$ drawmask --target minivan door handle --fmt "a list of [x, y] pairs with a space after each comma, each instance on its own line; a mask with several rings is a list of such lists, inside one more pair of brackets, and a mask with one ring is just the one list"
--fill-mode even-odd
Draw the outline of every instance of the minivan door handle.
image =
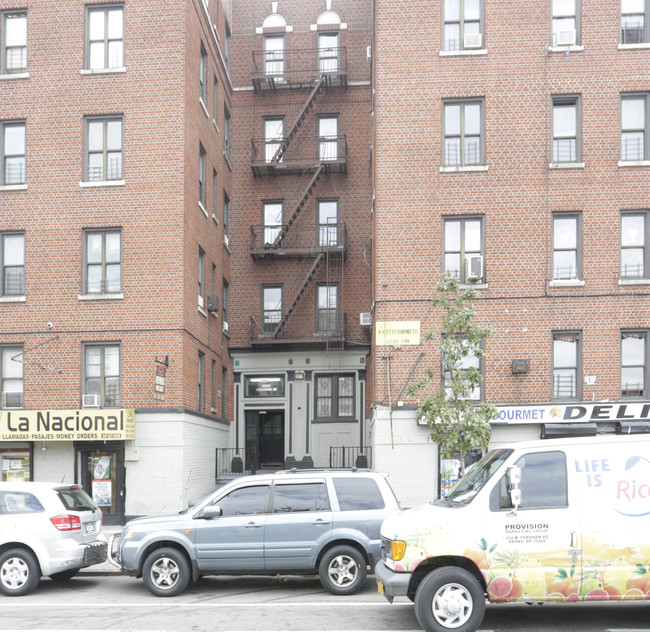
[[249, 522], [249, 523], [245, 525], [245, 528], [249, 529], [254, 528], [259, 528], [263, 525], [260, 523]]
[[315, 525], [326, 525], [330, 524], [330, 521], [328, 520], [319, 519], [314, 520], [312, 524]]

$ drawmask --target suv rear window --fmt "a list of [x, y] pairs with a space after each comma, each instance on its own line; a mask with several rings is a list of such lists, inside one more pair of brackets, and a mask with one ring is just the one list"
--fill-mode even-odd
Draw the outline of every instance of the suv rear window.
[[67, 510], [75, 511], [96, 510], [98, 507], [86, 492], [81, 487], [69, 487], [65, 488], [58, 488], [56, 491], [63, 504]]
[[384, 509], [385, 505], [381, 492], [375, 480], [371, 478], [358, 477], [350, 477], [342, 478], [334, 477], [333, 482], [338, 498], [341, 511]]
[[5, 514], [16, 514], [35, 513], [45, 511], [39, 500], [33, 494], [24, 492], [17, 492], [9, 491], [0, 493], [0, 513]]
[[296, 512], [327, 511], [330, 509], [325, 483], [317, 483], [293, 484], [276, 484], [274, 490], [273, 513]]

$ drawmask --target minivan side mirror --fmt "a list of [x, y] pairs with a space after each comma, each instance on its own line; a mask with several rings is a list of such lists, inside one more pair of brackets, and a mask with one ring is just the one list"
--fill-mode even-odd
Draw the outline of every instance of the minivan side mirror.
[[203, 509], [202, 516], [204, 518], [209, 519], [221, 516], [223, 512], [220, 506], [216, 505], [208, 505]]

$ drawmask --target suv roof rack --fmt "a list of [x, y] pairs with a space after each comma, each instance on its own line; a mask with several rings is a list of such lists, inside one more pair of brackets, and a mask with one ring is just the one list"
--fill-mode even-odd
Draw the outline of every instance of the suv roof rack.
[[294, 467], [290, 469], [277, 471], [276, 474], [294, 474], [314, 472], [372, 472], [371, 468], [359, 468], [355, 466], [350, 467], [330, 468], [300, 468]]

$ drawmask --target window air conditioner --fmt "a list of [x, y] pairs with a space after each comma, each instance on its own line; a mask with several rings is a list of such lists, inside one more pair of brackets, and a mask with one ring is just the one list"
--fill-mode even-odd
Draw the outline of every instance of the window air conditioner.
[[466, 281], [471, 282], [476, 282], [481, 280], [483, 276], [483, 255], [473, 255], [466, 258], [465, 262], [466, 268]]
[[228, 333], [229, 329], [229, 327], [228, 322], [224, 321], [222, 327], [222, 329], [224, 333]]
[[96, 394], [82, 394], [82, 408], [99, 408], [100, 404], [100, 396]]
[[207, 301], [207, 307], [208, 311], [214, 314], [218, 313], [219, 309], [219, 296], [208, 296]]
[[2, 392], [2, 407], [6, 409], [18, 409], [23, 407], [23, 392]]
[[364, 327], [368, 327], [372, 325], [372, 317], [371, 313], [367, 312], [365, 313], [360, 313], [359, 316], [359, 320], [360, 326]]
[[572, 29], [573, 30], [567, 30], [559, 31], [555, 34], [556, 42], [556, 46], [570, 46], [576, 44], [576, 31]]
[[464, 40], [463, 44], [465, 49], [478, 48], [482, 48], [482, 33], [468, 33], [464, 35]]

